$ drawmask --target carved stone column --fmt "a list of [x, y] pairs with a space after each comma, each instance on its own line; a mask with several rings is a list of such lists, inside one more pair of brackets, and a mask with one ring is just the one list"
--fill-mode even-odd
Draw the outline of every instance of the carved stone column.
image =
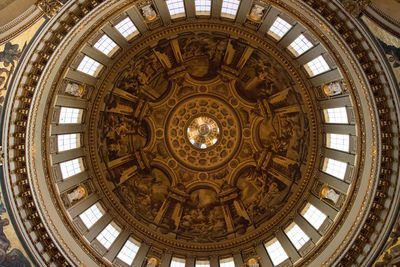
[[172, 260], [172, 255], [169, 253], [164, 253], [163, 257], [162, 255], [161, 263], [160, 267], [168, 267], [170, 266], [171, 258]]

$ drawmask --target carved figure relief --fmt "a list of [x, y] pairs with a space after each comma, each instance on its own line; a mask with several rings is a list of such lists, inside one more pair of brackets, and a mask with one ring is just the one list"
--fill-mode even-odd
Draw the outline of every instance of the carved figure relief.
[[333, 96], [341, 94], [342, 92], [341, 84], [338, 82], [334, 82], [327, 84], [323, 86], [323, 90], [326, 96]]
[[331, 200], [335, 204], [337, 204], [338, 201], [340, 196], [335, 190], [331, 188], [327, 185], [326, 185], [322, 188], [321, 193], [321, 197], [324, 198]]
[[81, 199], [85, 197], [87, 195], [86, 190], [83, 186], [78, 186], [77, 188], [72, 191], [72, 192], [67, 194], [67, 196], [70, 202], [76, 201]]
[[154, 258], [151, 258], [147, 260], [147, 262], [146, 267], [157, 267], [159, 265], [158, 260]]
[[157, 14], [154, 9], [151, 5], [147, 5], [143, 7], [142, 8], [142, 12], [143, 16], [145, 19], [145, 20], [149, 21], [153, 21], [157, 16]]
[[37, 2], [35, 3], [37, 7], [41, 9], [48, 17], [52, 17], [57, 14], [60, 10], [63, 4], [60, 0], [37, 0]]
[[247, 261], [247, 266], [250, 267], [259, 267], [260, 265], [258, 260], [254, 258], [252, 258]]
[[254, 4], [250, 12], [249, 17], [250, 19], [256, 22], [260, 22], [262, 18], [264, 9], [265, 9], [264, 7], [256, 4]]
[[75, 83], [68, 83], [66, 87], [65, 92], [66, 93], [70, 95], [78, 97], [82, 97], [84, 94], [84, 90], [83, 86], [81, 86]]

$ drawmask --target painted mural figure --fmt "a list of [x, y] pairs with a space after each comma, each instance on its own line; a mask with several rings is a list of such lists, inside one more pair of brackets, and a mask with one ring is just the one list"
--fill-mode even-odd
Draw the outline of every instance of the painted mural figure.
[[[20, 57], [22, 53], [22, 52], [19, 48], [19, 44], [11, 44], [11, 42], [7, 42], [5, 45], [4, 50], [0, 52], [0, 63], [2, 63], [4, 67], [0, 68], [0, 90], [2, 91], [7, 89], [7, 86], [10, 79], [14, 71], [16, 64]], [[0, 96], [0, 103], [4, 101], [4, 96]]]
[[395, 46], [386, 44], [386, 43], [379, 39], [377, 39], [383, 50], [384, 50], [385, 54], [389, 56], [388, 59], [393, 65], [393, 68], [397, 68], [400, 67], [400, 48], [396, 47]]
[[9, 226], [9, 220], [6, 218], [2, 219], [1, 215], [6, 212], [5, 208], [3, 203], [0, 203], [0, 260], [0, 267], [30, 267], [31, 265], [30, 263], [19, 249], [13, 248], [11, 242], [7, 237], [4, 232], [4, 227]]

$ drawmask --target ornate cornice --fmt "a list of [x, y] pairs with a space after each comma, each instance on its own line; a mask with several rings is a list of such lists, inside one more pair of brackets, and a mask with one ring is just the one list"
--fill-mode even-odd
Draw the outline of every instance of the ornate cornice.
[[33, 5], [29, 8], [19, 16], [8, 23], [0, 27], [0, 44], [9, 41], [28, 29], [34, 24], [41, 18], [43, 17], [43, 13], [35, 6]]
[[346, 11], [353, 15], [355, 17], [357, 17], [367, 6], [371, 4], [371, 0], [341, 0], [342, 3], [344, 8], [346, 9]]
[[36, 6], [50, 18], [54, 16], [61, 10], [63, 3], [59, 0], [37, 0], [35, 4]]
[[385, 12], [378, 8], [375, 4], [372, 4], [366, 8], [363, 13], [364, 14], [371, 20], [382, 28], [391, 34], [398, 38], [400, 38], [400, 21], [392, 17], [387, 15]]

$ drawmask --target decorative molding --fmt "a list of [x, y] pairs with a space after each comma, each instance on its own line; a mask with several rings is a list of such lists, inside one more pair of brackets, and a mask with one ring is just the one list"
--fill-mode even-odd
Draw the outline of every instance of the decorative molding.
[[355, 17], [359, 17], [358, 16], [367, 6], [371, 4], [371, 0], [341, 0], [344, 7], [347, 11]]
[[363, 13], [371, 20], [381, 27], [383, 29], [387, 31], [391, 34], [400, 39], [400, 21], [388, 15], [378, 8], [372, 3], [371, 5], [366, 7]]
[[44, 12], [50, 18], [54, 16], [59, 12], [63, 5], [63, 3], [59, 0], [37, 0], [37, 2], [35, 4], [38, 8]]
[[43, 16], [43, 12], [34, 5], [29, 8], [19, 16], [8, 23], [0, 27], [0, 44], [9, 41], [28, 29], [39, 20]]

